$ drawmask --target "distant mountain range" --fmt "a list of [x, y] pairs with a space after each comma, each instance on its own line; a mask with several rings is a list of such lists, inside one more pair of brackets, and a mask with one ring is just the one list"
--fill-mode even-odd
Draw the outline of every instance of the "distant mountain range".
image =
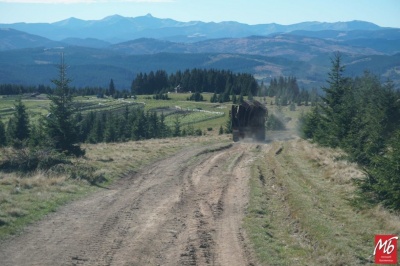
[[219, 68], [251, 73], [261, 80], [268, 82], [271, 77], [282, 75], [295, 75], [303, 87], [318, 87], [324, 84], [329, 67], [329, 59], [336, 50], [343, 54], [349, 75], [360, 75], [366, 68], [385, 79], [390, 78], [400, 85], [400, 28], [383, 28], [369, 22], [357, 21], [329, 23], [315, 22], [307, 22], [290, 25], [269, 24], [249, 25], [236, 22], [207, 23], [198, 21], [186, 22], [156, 18], [150, 15], [130, 18], [115, 15], [99, 20], [86, 21], [73, 18], [54, 23], [28, 23], [0, 24], [0, 83], [37, 84], [48, 84], [50, 79], [56, 75], [54, 65], [58, 63], [60, 51], [64, 51], [72, 79], [75, 86], [106, 86], [111, 78], [122, 88], [128, 88], [137, 72], [163, 69], [170, 71], [189, 68]]
[[53, 23], [26, 23], [0, 24], [0, 28], [12, 28], [18, 30], [45, 37], [52, 40], [61, 41], [67, 38], [93, 38], [98, 39], [112, 43], [117, 43], [131, 40], [139, 38], [150, 38], [163, 39], [171, 41], [190, 42], [207, 39], [224, 38], [228, 37], [233, 38], [245, 37], [255, 35], [265, 36], [270, 34], [279, 32], [281, 33], [299, 30], [313, 31], [330, 30], [340, 31], [367, 30], [380, 30], [382, 28], [372, 23], [360, 21], [340, 22], [332, 23], [310, 22], [306, 22], [290, 25], [268, 24], [250, 25], [231, 21], [218, 23], [210, 22], [206, 23], [201, 21], [181, 22], [170, 19], [164, 19], [156, 18], [149, 14], [149, 15], [132, 18], [115, 15], [107, 17], [101, 20], [82, 20], [75, 18], [71, 18], [61, 21]]

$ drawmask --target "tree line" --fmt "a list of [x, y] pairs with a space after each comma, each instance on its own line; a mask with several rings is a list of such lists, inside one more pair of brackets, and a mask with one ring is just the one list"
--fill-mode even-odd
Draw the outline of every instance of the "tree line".
[[[148, 73], [138, 73], [136, 77], [132, 82], [130, 91], [118, 89], [112, 78], [108, 87], [88, 87], [80, 88], [70, 87], [69, 90], [72, 95], [77, 96], [97, 95], [97, 97], [102, 98], [106, 96], [116, 98], [129, 98], [136, 95], [154, 95], [154, 99], [164, 99], [167, 92], [175, 91], [182, 92], [191, 92], [193, 93], [188, 100], [199, 101], [203, 100], [201, 94], [203, 92], [214, 93], [210, 102], [227, 102], [232, 101], [235, 103], [241, 102], [246, 95], [249, 100], [254, 96], [265, 97], [275, 97], [275, 105], [286, 106], [295, 104], [300, 105], [314, 105], [318, 100], [316, 89], [309, 91], [299, 88], [296, 77], [280, 77], [271, 79], [269, 86], [265, 86], [263, 81], [260, 86], [251, 74], [243, 73], [235, 73], [226, 70], [204, 69], [186, 69], [169, 75], [163, 70], [151, 71]], [[54, 90], [47, 86], [26, 86], [18, 85], [4, 84], [0, 86], [0, 95], [17, 95], [21, 93], [37, 93], [52, 94]]]
[[40, 85], [36, 86], [29, 86], [10, 84], [0, 84], [0, 95], [15, 95], [29, 93], [36, 93], [51, 94], [54, 90], [49, 86]]
[[256, 95], [259, 88], [258, 84], [254, 77], [250, 74], [244, 73], [235, 73], [226, 70], [204, 69], [196, 69], [177, 71], [169, 75], [163, 70], [152, 71], [148, 73], [139, 73], [132, 82], [131, 91], [133, 95], [152, 94], [157, 94], [175, 90], [175, 88], [179, 92], [188, 92], [199, 93], [206, 92], [231, 95], [233, 94], [240, 95], [240, 94], [245, 95], [251, 94]]
[[[105, 96], [111, 96], [115, 98], [127, 98], [131, 96], [130, 91], [126, 90], [117, 90], [115, 85], [113, 79], [111, 79], [108, 87], [105, 88], [101, 87], [85, 87], [83, 88], [69, 87], [69, 93], [74, 96], [83, 96], [96, 95], [101, 98]], [[33, 98], [38, 94], [43, 94], [52, 95], [55, 90], [49, 86], [41, 85], [35, 86], [31, 86], [11, 84], [0, 84], [0, 95], [8, 95], [31, 94]]]
[[271, 79], [269, 86], [265, 86], [263, 82], [262, 82], [260, 91], [258, 96], [265, 97], [275, 97], [275, 101], [274, 104], [282, 106], [286, 106], [294, 104], [298, 106], [304, 105], [306, 106], [311, 105], [315, 105], [318, 100], [318, 91], [314, 88], [310, 90], [300, 89], [300, 88], [297, 82], [297, 78], [293, 76], [286, 77], [280, 76], [281, 77]]
[[155, 112], [146, 112], [141, 108], [137, 107], [129, 108], [127, 105], [123, 110], [114, 112], [103, 111], [101, 112], [91, 112], [84, 116], [82, 114], [78, 114], [76, 118], [76, 123], [78, 126], [78, 134], [80, 142], [96, 143], [103, 142], [120, 142], [132, 140], [138, 140], [156, 138], [164, 138], [171, 135], [171, 130], [165, 123], [165, 118], [164, 114], [159, 115]]
[[327, 80], [329, 85], [323, 89], [324, 93], [319, 104], [314, 107], [311, 112], [302, 118], [302, 131], [305, 137], [325, 146], [338, 147], [347, 152], [351, 160], [358, 163], [365, 171], [367, 178], [357, 182], [364, 198], [371, 202], [379, 202], [388, 207], [399, 210], [400, 204], [400, 91], [396, 90], [391, 82], [382, 83], [377, 76], [366, 71], [362, 77], [351, 78], [344, 76], [345, 68], [342, 64], [340, 54], [336, 54], [332, 60], [332, 66]]

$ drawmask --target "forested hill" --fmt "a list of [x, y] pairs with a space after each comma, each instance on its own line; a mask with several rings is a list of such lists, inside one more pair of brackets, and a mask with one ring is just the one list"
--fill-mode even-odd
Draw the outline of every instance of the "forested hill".
[[63, 51], [67, 63], [70, 67], [68, 71], [73, 81], [71, 85], [78, 87], [95, 86], [106, 87], [112, 77], [118, 90], [129, 89], [133, 78], [138, 74], [162, 69], [170, 73], [186, 69], [223, 69], [235, 72], [248, 73], [268, 84], [273, 77], [286, 76], [296, 76], [301, 87], [306, 89], [317, 88], [325, 85], [325, 76], [329, 69], [329, 59], [336, 50], [342, 53], [343, 62], [347, 67], [348, 74], [354, 77], [368, 70], [376, 74], [383, 80], [392, 79], [396, 87], [400, 85], [400, 29], [380, 27], [371, 23], [359, 21], [330, 23], [308, 22], [285, 26], [275, 24], [249, 25], [232, 22], [213, 23], [195, 22], [185, 23], [167, 19], [159, 19], [147, 14], [147, 16], [132, 18], [113, 16], [97, 21], [85, 21], [73, 18], [60, 22], [48, 24], [0, 24], [0, 83], [31, 85], [50, 85], [50, 79], [58, 72], [54, 66], [59, 63], [59, 54]]
[[[239, 73], [247, 73], [252, 74], [259, 80], [264, 80], [264, 83], [269, 83], [271, 78], [282, 76], [296, 76], [300, 87], [308, 89], [319, 88], [325, 84], [325, 76], [329, 69], [329, 59], [332, 54], [327, 52], [317, 55], [311, 60], [297, 60], [289, 56], [273, 56], [225, 53], [161, 53], [145, 55], [126, 55], [103, 49], [76, 47], [66, 47], [62, 49], [56, 49], [42, 50], [44, 48], [22, 49], [0, 52], [0, 79], [2, 83], [6, 83], [26, 85], [51, 85], [50, 81], [57, 72], [56, 64], [58, 64], [61, 52], [65, 54], [66, 61], [69, 66], [68, 72], [72, 80], [71, 86], [80, 87], [107, 87], [112, 78], [118, 90], [130, 89], [133, 80], [139, 72], [147, 73], [161, 69], [166, 70], [168, 74], [181, 70], [197, 68], [202, 69], [223, 69]], [[343, 53], [343, 63], [347, 65], [346, 72], [354, 76], [363, 74], [364, 70], [369, 70], [384, 79], [391, 78], [397, 87], [400, 82], [400, 72], [398, 71], [400, 59], [400, 53], [393, 55], [370, 55], [350, 56]]]

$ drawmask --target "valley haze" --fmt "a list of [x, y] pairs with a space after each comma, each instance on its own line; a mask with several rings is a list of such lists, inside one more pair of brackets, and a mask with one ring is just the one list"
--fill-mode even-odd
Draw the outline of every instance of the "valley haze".
[[27, 85], [50, 84], [50, 80], [57, 72], [55, 65], [59, 63], [59, 55], [62, 48], [68, 65], [70, 65], [69, 74], [73, 81], [72, 85], [77, 87], [92, 86], [106, 87], [112, 77], [118, 89], [129, 89], [131, 82], [139, 72], [147, 72], [162, 69], [170, 73], [191, 68], [201, 68], [228, 69], [235, 72], [247, 72], [253, 74], [259, 80], [269, 84], [271, 78], [281, 76], [296, 76], [301, 87], [308, 89], [319, 88], [325, 84], [325, 75], [329, 71], [330, 59], [333, 53], [339, 51], [343, 56], [347, 74], [351, 76], [361, 75], [366, 69], [379, 76], [383, 80], [392, 79], [397, 87], [400, 83], [400, 29], [383, 27], [364, 21], [332, 22], [305, 22], [289, 25], [281, 25], [276, 23], [251, 25], [233, 21], [216, 23], [197, 21], [183, 22], [171, 19], [161, 19], [148, 14], [140, 17], [109, 16], [99, 20], [85, 20], [72, 18], [52, 23], [22, 23], [0, 24], [0, 78], [2, 82]]

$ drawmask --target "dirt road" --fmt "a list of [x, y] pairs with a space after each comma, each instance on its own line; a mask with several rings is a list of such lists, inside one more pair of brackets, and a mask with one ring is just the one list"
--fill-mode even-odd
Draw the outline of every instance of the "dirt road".
[[40, 222], [27, 228], [21, 235], [0, 243], [0, 265], [228, 265], [253, 265], [244, 230], [241, 226], [248, 197], [248, 181], [250, 177], [250, 166], [255, 145], [244, 144], [224, 145], [226, 146], [196, 148], [182, 151], [174, 156], [158, 162], [145, 168], [138, 173], [120, 180], [110, 188], [94, 194], [83, 200], [77, 201], [62, 208], [57, 212], [48, 216]]

